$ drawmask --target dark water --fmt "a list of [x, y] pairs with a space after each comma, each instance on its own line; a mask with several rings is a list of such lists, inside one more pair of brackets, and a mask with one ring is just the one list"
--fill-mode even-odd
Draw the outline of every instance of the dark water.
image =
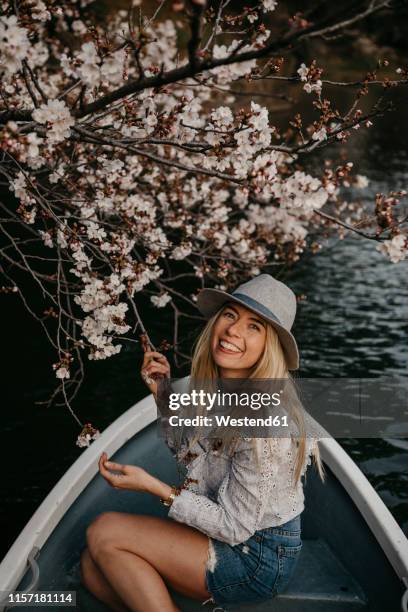
[[[373, 243], [349, 237], [343, 241], [331, 237], [319, 255], [307, 256], [285, 277], [296, 292], [308, 296], [300, 305], [295, 331], [301, 348], [303, 376], [343, 377], [406, 376], [408, 357], [408, 295], [406, 262], [394, 265], [377, 252]], [[50, 367], [55, 358], [46, 343], [39, 326], [29, 318], [14, 294], [2, 296], [2, 423], [1, 427], [2, 475], [0, 519], [3, 526], [0, 552], [4, 554], [44, 497], [82, 451], [74, 445], [79, 429], [64, 407], [47, 409], [34, 403], [48, 397], [56, 382]], [[104, 362], [87, 363], [87, 381], [75, 402], [74, 407], [82, 420], [92, 422], [102, 430], [147, 392], [139, 378], [140, 356], [132, 345], [117, 356]], [[347, 156], [359, 166], [359, 172], [370, 177], [370, 186], [363, 194], [369, 201], [377, 191], [385, 192], [393, 188], [407, 188], [407, 119], [403, 112], [403, 97], [397, 94], [396, 103], [401, 111], [383, 118], [381, 130], [375, 128], [358, 136]], [[408, 534], [408, 440], [392, 443], [376, 440], [342, 440], [343, 445], [362, 469], [404, 530]], [[157, 335], [169, 336], [169, 320], [162, 314], [150, 323]]]
[[[304, 293], [308, 297], [301, 305], [295, 332], [302, 350], [302, 375], [314, 377], [376, 377], [383, 376], [406, 377], [408, 362], [408, 262], [392, 264], [375, 249], [375, 243], [349, 235], [345, 240], [329, 239], [324, 250], [316, 256], [304, 258], [289, 277], [297, 293]], [[353, 147], [349, 147], [347, 159], [354, 161], [360, 172], [370, 179], [369, 187], [364, 192], [364, 199], [369, 207], [377, 192], [386, 193], [393, 189], [407, 189], [408, 185], [408, 125], [406, 115], [401, 112], [404, 95], [400, 93], [394, 98], [397, 112], [386, 117], [381, 130], [374, 129], [358, 138]], [[408, 439], [387, 441], [379, 439], [350, 439], [339, 441], [366, 475], [405, 532], [408, 533]]]
[[[304, 375], [314, 377], [351, 377], [406, 376], [408, 357], [408, 291], [406, 283], [406, 266], [401, 265], [392, 267], [378, 254], [374, 254], [371, 243], [362, 245], [359, 240], [351, 240], [334, 245], [332, 250], [313, 259], [302, 269], [297, 270], [293, 279], [295, 287], [308, 295], [308, 299], [303, 304], [296, 328], [296, 334], [302, 349]], [[379, 439], [342, 439], [341, 443], [364, 472], [406, 533], [408, 533], [408, 439], [389, 442]]]

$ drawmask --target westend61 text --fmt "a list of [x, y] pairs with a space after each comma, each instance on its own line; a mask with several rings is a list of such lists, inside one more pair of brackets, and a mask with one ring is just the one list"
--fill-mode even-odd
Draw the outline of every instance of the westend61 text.
[[279, 406], [281, 402], [280, 393], [241, 393], [234, 392], [230, 393], [217, 391], [212, 393], [206, 392], [202, 390], [193, 390], [188, 393], [171, 393], [169, 396], [169, 406], [170, 410], [178, 410], [181, 406], [185, 407], [190, 406], [205, 406], [207, 410], [211, 410], [215, 406], [231, 406], [249, 407], [254, 410], [258, 410], [263, 407], [274, 406]]
[[244, 417], [240, 418], [235, 418], [223, 415], [215, 415], [214, 417], [204, 416], [196, 416], [191, 418], [179, 417], [176, 415], [172, 415], [168, 420], [170, 426], [176, 427], [180, 426], [191, 427], [210, 427], [214, 425], [214, 419], [217, 426], [234, 427], [246, 427], [250, 426], [267, 427], [288, 427], [288, 418], [285, 414], [284, 416], [271, 415], [265, 418]]

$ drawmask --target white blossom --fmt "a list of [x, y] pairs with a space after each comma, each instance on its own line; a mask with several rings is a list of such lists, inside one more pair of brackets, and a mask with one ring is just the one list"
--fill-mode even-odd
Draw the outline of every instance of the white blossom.
[[[47, 45], [41, 40], [36, 43], [30, 45], [27, 56], [27, 61], [30, 67], [33, 69], [37, 67], [41, 67], [45, 65], [49, 57], [49, 51]], [[45, 90], [46, 84], [39, 79], [41, 85]]]
[[24, 220], [25, 220], [27, 224], [34, 224], [36, 217], [36, 215], [37, 211], [35, 207], [33, 209], [27, 210], [24, 216]]
[[[6, 104], [28, 118], [6, 123], [4, 130], [6, 151], [10, 144], [10, 189], [17, 199], [16, 214], [36, 233], [40, 247], [54, 248], [50, 263], [63, 249], [63, 260], [68, 262], [66, 279], [60, 279], [61, 300], [70, 299], [75, 308], [75, 324], [83, 335], [76, 346], [86, 350], [90, 360], [106, 359], [120, 352], [134, 316], [127, 316], [131, 298], [141, 291], [149, 296], [151, 307], [160, 308], [180, 299], [172, 291], [172, 277], [189, 268], [204, 285], [210, 280], [214, 286], [229, 287], [238, 273], [256, 274], [275, 259], [296, 262], [310, 233], [314, 237], [324, 222], [314, 213], [330, 202], [338, 214], [352, 209], [340, 199], [342, 186], [367, 187], [368, 181], [361, 174], [349, 179], [329, 164], [314, 175], [301, 170], [305, 156], [285, 153], [290, 134], [273, 126], [274, 114], [267, 107], [238, 96], [229, 88], [236, 79], [259, 77], [263, 63], [252, 60], [203, 71], [198, 80], [190, 77], [143, 90], [144, 79], [132, 94], [109, 102], [112, 93], [127, 82], [139, 83], [142, 71], [147, 78], [188, 65], [188, 57], [178, 45], [184, 21], [178, 19], [158, 21], [141, 17], [143, 40], [136, 62], [126, 9], [111, 11], [103, 27], [97, 22], [93, 28], [87, 11], [84, 23], [75, 7], [59, 8], [43, 0], [26, 0], [33, 9], [27, 30], [16, 18], [0, 17], [0, 67]], [[256, 29], [250, 41], [222, 36], [227, 19], [221, 21], [202, 62], [260, 49], [272, 34], [263, 27]], [[344, 128], [337, 122], [323, 119], [307, 125], [305, 113], [303, 130], [315, 144], [327, 144], [328, 137]], [[305, 92], [320, 94], [323, 85], [315, 61], [309, 67], [303, 62], [296, 72]], [[395, 262], [405, 258], [405, 236], [396, 236], [378, 248]], [[243, 12], [254, 22], [264, 13], [276, 10], [276, 0], [265, 0]], [[43, 93], [30, 81], [40, 107], [36, 109], [21, 70], [25, 59]], [[53, 368], [60, 379], [71, 377], [68, 355]], [[95, 434], [87, 425], [78, 437], [80, 446], [88, 446]], [[74, 124], [93, 135], [86, 139], [78, 128], [68, 141]], [[47, 18], [47, 5], [53, 17], [52, 28], [40, 21]], [[195, 287], [185, 287], [185, 295], [196, 301]], [[270, 69], [279, 73], [280, 61], [275, 57]], [[98, 111], [88, 107], [106, 96]], [[78, 7], [84, 7], [89, 0], [80, 0]]]
[[70, 377], [70, 373], [68, 368], [64, 367], [58, 367], [60, 368], [56, 369], [56, 377], [60, 379], [69, 379]]
[[61, 67], [65, 75], [69, 77], [73, 77], [77, 76], [76, 70], [72, 67], [72, 60], [68, 57], [66, 53], [62, 53], [59, 58]]
[[220, 126], [225, 127], [229, 127], [233, 123], [234, 117], [232, 112], [229, 107], [221, 106], [223, 107], [219, 107], [211, 113], [211, 120], [216, 123]]
[[377, 250], [384, 254], [388, 256], [392, 263], [397, 263], [407, 258], [407, 236], [402, 234], [398, 234], [390, 240], [386, 240], [381, 244], [377, 246]]
[[187, 104], [184, 109], [184, 110], [180, 115], [180, 119], [182, 123], [189, 127], [194, 127], [196, 128], [203, 127], [204, 123], [203, 118], [200, 113], [202, 106], [200, 100], [193, 97]]
[[6, 78], [12, 76], [22, 68], [22, 62], [28, 55], [30, 45], [27, 34], [27, 30], [19, 26], [16, 15], [9, 16], [11, 17], [0, 16], [0, 74], [5, 74]]
[[306, 82], [303, 88], [307, 93], [317, 92], [316, 93], [320, 94], [322, 89], [322, 81], [319, 79], [314, 82]]
[[278, 3], [277, 0], [262, 0], [263, 10], [263, 11], [268, 12], [275, 10]]
[[78, 437], [76, 441], [76, 445], [80, 447], [89, 447], [92, 441], [97, 440], [100, 436], [100, 431], [94, 428], [90, 423], [86, 423]]
[[310, 75], [310, 69], [303, 62], [297, 72], [299, 75], [301, 81], [305, 83], [303, 89], [308, 93], [315, 92], [319, 94], [321, 93], [322, 85], [322, 81], [319, 79], [313, 81], [313, 76]]
[[73, 31], [77, 34], [82, 35], [87, 33], [87, 28], [85, 24], [82, 20], [78, 19], [79, 20], [74, 20], [72, 23], [72, 27]]
[[323, 188], [320, 180], [304, 173], [300, 171], [296, 171], [284, 181], [276, 181], [270, 186], [271, 194], [280, 201], [280, 206], [289, 209], [299, 209], [306, 213], [310, 212], [314, 209], [319, 209], [326, 203], [329, 195], [327, 189]]
[[113, 53], [106, 58], [104, 58], [103, 63], [101, 67], [101, 74], [102, 78], [108, 81], [112, 85], [117, 85], [123, 82], [123, 73], [126, 57], [126, 52], [122, 49]]
[[77, 73], [84, 83], [91, 87], [96, 87], [100, 81], [100, 69], [99, 65], [101, 60], [100, 59], [95, 46], [93, 42], [82, 43], [81, 50], [77, 55], [77, 59], [81, 61], [81, 66], [77, 69]]
[[166, 291], [158, 296], [155, 295], [150, 298], [152, 303], [158, 308], [162, 308], [166, 306], [169, 301], [171, 301], [171, 297]]
[[[210, 74], [216, 76], [217, 83], [225, 84], [235, 80], [249, 73], [256, 65], [256, 60], [248, 60], [248, 61], [221, 66], [214, 68], [210, 71]], [[213, 55], [215, 59], [220, 59], [229, 56], [238, 46], [240, 44], [238, 40], [233, 40], [229, 46], [215, 44], [213, 48]], [[246, 46], [240, 51], [249, 50], [250, 46]]]
[[250, 120], [251, 124], [255, 130], [260, 131], [267, 130], [269, 129], [268, 110], [266, 107], [262, 107], [258, 104], [251, 102], [251, 110], [254, 114]]
[[107, 334], [113, 333], [122, 334], [127, 332], [131, 327], [124, 322], [124, 316], [129, 306], [123, 302], [116, 305], [108, 304], [96, 309], [81, 322], [82, 332], [85, 337], [95, 349], [87, 356], [91, 360], [98, 360], [105, 359], [120, 352], [121, 345], [114, 346], [112, 343], [113, 337]]
[[53, 242], [52, 237], [49, 231], [45, 231], [39, 230], [39, 233], [46, 247], [52, 248], [54, 246]]
[[37, 20], [42, 21], [46, 21], [51, 19], [51, 14], [47, 9], [46, 5], [45, 4], [42, 0], [34, 0], [34, 5], [31, 7], [32, 17]]
[[88, 221], [86, 222], [87, 230], [87, 235], [89, 239], [101, 241], [105, 239], [107, 236], [107, 234], [104, 228], [100, 226], [96, 223], [92, 221]]
[[312, 138], [313, 140], [320, 141], [327, 139], [327, 131], [325, 127], [321, 127], [321, 128], [313, 133]]
[[63, 178], [65, 174], [66, 164], [62, 162], [57, 167], [54, 171], [54, 172], [49, 175], [49, 179], [50, 183], [56, 184], [57, 183]]
[[81, 277], [83, 271], [89, 269], [91, 265], [91, 259], [85, 254], [83, 243], [75, 242], [71, 244], [72, 256], [75, 261], [75, 267], [70, 270], [74, 275]]
[[27, 155], [30, 157], [35, 157], [39, 155], [39, 145], [43, 143], [43, 139], [39, 137], [38, 136], [35, 132], [32, 132], [27, 134], [27, 143], [28, 141]]
[[184, 258], [191, 254], [192, 250], [192, 246], [190, 243], [186, 243], [176, 247], [172, 252], [170, 256], [172, 259], [179, 260], [186, 259]]
[[82, 435], [78, 436], [76, 443], [76, 445], [82, 448], [85, 447], [89, 447], [92, 440], [91, 435], [89, 434], [85, 434], [84, 436]]
[[307, 81], [307, 77], [309, 72], [309, 68], [307, 67], [305, 63], [302, 63], [300, 67], [297, 71], [298, 75], [299, 74], [301, 81]]
[[368, 186], [369, 182], [369, 180], [366, 176], [359, 174], [358, 173], [355, 177], [355, 184], [354, 182], [355, 187], [359, 188], [360, 189], [364, 189]]
[[32, 199], [27, 190], [27, 185], [25, 176], [23, 172], [19, 171], [15, 179], [11, 181], [9, 189], [14, 191], [15, 196], [23, 202], [27, 202], [28, 203], [32, 201]]
[[48, 124], [52, 127], [47, 131], [47, 138], [50, 143], [57, 143], [62, 141], [69, 137], [70, 133], [70, 128], [75, 124], [75, 120], [71, 115], [68, 108], [63, 100], [49, 100], [46, 104], [42, 104], [39, 108], [34, 110], [32, 114], [34, 120], [41, 124]]
[[57, 244], [63, 249], [67, 248], [68, 244], [65, 234], [66, 230], [66, 223], [65, 226], [62, 226], [57, 229]]

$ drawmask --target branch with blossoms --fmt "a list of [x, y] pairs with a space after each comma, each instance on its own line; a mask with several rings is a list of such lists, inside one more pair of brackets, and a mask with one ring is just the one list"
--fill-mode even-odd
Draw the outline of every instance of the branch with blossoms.
[[[134, 1], [129, 11], [117, 10], [101, 19], [90, 2], [69, 1], [63, 12], [53, 0], [31, 0], [7, 4], [0, 21], [0, 67], [1, 183], [12, 193], [1, 204], [3, 293], [15, 292], [43, 329], [57, 356], [53, 365], [59, 383], [48, 403], [65, 404], [80, 426], [84, 426], [71, 407], [85, 376], [84, 355], [91, 360], [105, 359], [119, 353], [124, 343], [146, 343], [160, 350], [172, 349], [177, 365], [188, 360], [179, 332], [181, 319], [201, 320], [195, 308], [196, 292], [205, 285], [227, 289], [264, 269], [296, 262], [321, 231], [351, 232], [378, 243], [378, 248], [395, 262], [405, 259], [407, 248], [406, 215], [402, 210], [403, 191], [378, 195], [369, 214], [345, 200], [344, 187], [366, 188], [367, 182], [349, 162], [327, 163], [320, 172], [307, 171], [308, 154], [350, 140], [357, 129], [367, 129], [388, 110], [387, 92], [408, 83], [408, 70], [397, 66], [398, 78], [389, 78], [390, 66], [384, 64], [355, 81], [337, 83], [357, 89], [349, 107], [340, 111], [326, 92], [336, 82], [324, 78], [318, 59], [293, 67], [294, 52], [313, 40], [336, 36], [375, 13], [392, 10], [392, 2], [361, 2], [347, 18], [328, 15], [321, 23], [299, 13], [290, 15], [286, 6], [267, 0], [239, 9], [227, 0], [207, 5], [203, 0], [161, 2], [151, 16], [145, 15], [143, 3]], [[270, 82], [283, 88], [297, 84], [315, 112], [312, 124], [295, 112], [286, 131], [271, 123], [269, 109], [250, 100], [241, 107], [238, 93], [257, 96], [261, 80], [266, 98]], [[155, 345], [154, 333], [145, 326], [150, 309], [172, 308], [173, 328], [171, 340]], [[39, 312], [28, 298], [27, 286], [43, 296], [46, 306]], [[87, 422], [79, 440], [85, 445], [98, 434]], [[381, 87], [375, 103], [370, 107], [365, 101], [369, 88]], [[270, 94], [290, 101], [286, 90]]]

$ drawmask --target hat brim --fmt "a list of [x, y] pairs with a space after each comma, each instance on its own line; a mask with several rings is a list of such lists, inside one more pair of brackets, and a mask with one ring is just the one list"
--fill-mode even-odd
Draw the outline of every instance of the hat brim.
[[221, 290], [208, 288], [200, 291], [197, 298], [197, 306], [200, 312], [208, 319], [215, 315], [225, 303], [230, 302], [237, 303], [254, 312], [263, 319], [268, 321], [276, 331], [284, 351], [288, 369], [291, 370], [297, 370], [299, 367], [299, 353], [296, 341], [292, 334], [275, 320], [266, 316], [263, 312], [259, 311], [254, 307], [250, 307], [242, 300], [232, 295]]

